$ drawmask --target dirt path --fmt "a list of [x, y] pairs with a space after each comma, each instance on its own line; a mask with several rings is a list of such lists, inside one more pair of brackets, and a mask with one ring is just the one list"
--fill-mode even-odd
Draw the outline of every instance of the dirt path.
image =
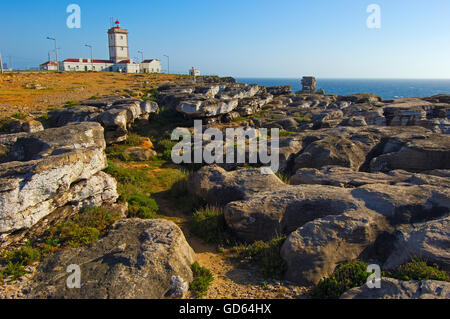
[[[266, 279], [259, 273], [258, 269], [249, 265], [245, 262], [239, 265], [227, 258], [225, 253], [219, 250], [216, 245], [207, 243], [190, 232], [187, 225], [190, 217], [184, 214], [173, 206], [170, 201], [161, 199], [158, 202], [161, 214], [168, 216], [181, 227], [188, 242], [195, 252], [200, 265], [211, 270], [214, 276], [214, 280], [209, 289], [205, 299], [281, 299], [306, 298], [306, 288], [297, 286], [286, 282]], [[196, 298], [192, 295], [188, 295], [187, 298]]]

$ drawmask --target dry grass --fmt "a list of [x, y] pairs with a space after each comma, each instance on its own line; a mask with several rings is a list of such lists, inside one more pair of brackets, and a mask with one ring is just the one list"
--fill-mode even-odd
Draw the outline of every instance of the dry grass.
[[[125, 90], [137, 90], [141, 89], [143, 84], [147, 82], [147, 87], [153, 88], [164, 82], [171, 81], [185, 77], [181, 75], [153, 74], [131, 74], [100, 72], [25, 72], [23, 73], [10, 73], [0, 74], [0, 118], [7, 117], [18, 112], [28, 114], [32, 112], [44, 112], [51, 108], [63, 106], [67, 101], [72, 101], [76, 102], [87, 99], [93, 96], [98, 96], [117, 93], [125, 93]], [[37, 83], [38, 88], [34, 88]]]

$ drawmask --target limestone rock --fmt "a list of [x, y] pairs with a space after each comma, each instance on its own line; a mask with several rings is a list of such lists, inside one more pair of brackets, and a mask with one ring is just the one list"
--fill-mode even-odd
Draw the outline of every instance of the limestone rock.
[[410, 281], [406, 282], [391, 278], [382, 278], [380, 282], [382, 288], [376, 289], [370, 289], [367, 285], [349, 290], [340, 297], [342, 299], [450, 299], [450, 283], [430, 280], [418, 281]]
[[281, 255], [287, 264], [287, 271], [284, 277], [290, 281], [306, 285], [315, 285], [323, 278], [334, 271], [335, 267], [339, 264], [350, 260], [357, 259], [363, 251], [374, 243], [379, 235], [385, 232], [389, 232], [392, 228], [382, 215], [366, 209], [357, 209], [338, 215], [325, 217], [309, 222], [290, 234], [281, 249]]
[[[182, 231], [172, 222], [160, 219], [150, 220], [128, 219], [114, 223], [107, 236], [101, 239], [90, 247], [64, 250], [57, 252], [43, 260], [39, 266], [29, 298], [84, 299], [156, 299], [174, 297], [179, 297], [180, 291], [173, 291], [177, 283], [172, 277], [178, 277], [181, 282], [190, 282], [193, 278], [191, 266], [196, 260], [195, 253], [186, 241]], [[67, 289], [66, 280], [70, 274], [66, 272], [67, 266], [76, 264], [80, 266], [81, 272], [81, 289]]]
[[409, 261], [412, 256], [421, 258], [431, 264], [436, 264], [446, 271], [450, 271], [450, 217], [448, 216], [443, 218], [422, 223], [411, 225], [407, 224], [397, 228], [394, 234], [395, 244], [392, 252], [386, 261], [383, 267], [385, 269], [392, 269], [401, 265]]

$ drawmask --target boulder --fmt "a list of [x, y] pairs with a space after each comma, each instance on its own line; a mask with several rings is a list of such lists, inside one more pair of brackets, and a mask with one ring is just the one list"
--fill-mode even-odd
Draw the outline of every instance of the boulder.
[[315, 285], [323, 278], [334, 271], [337, 265], [358, 258], [366, 249], [375, 243], [380, 234], [392, 231], [391, 227], [385, 218], [380, 214], [363, 208], [349, 211], [339, 215], [325, 217], [311, 221], [290, 234], [281, 248], [281, 256], [286, 261], [287, 269], [285, 276], [287, 280], [304, 285]]
[[8, 233], [29, 228], [58, 208], [69, 204], [77, 209], [105, 204], [114, 203], [118, 197], [115, 180], [100, 171], [107, 167], [103, 129], [98, 123], [83, 122], [58, 128], [48, 129], [41, 132], [23, 135], [15, 139], [15, 143], [10, 146], [10, 151], [7, 157], [10, 161], [0, 164], [0, 233]]
[[411, 178], [412, 174], [405, 171], [397, 170], [389, 172], [387, 174], [379, 172], [375, 173], [357, 172], [349, 168], [340, 166], [325, 166], [319, 169], [309, 168], [304, 168], [300, 169], [291, 177], [291, 185], [310, 184], [328, 185], [340, 187], [358, 187], [367, 184], [391, 184], [404, 182]]
[[357, 171], [365, 161], [368, 152], [362, 144], [357, 141], [353, 141], [348, 138], [342, 136], [329, 134], [331, 135], [317, 141], [313, 142], [306, 147], [295, 160], [295, 170], [302, 168], [320, 168], [324, 166], [333, 165], [347, 167]]
[[381, 154], [372, 159], [370, 163], [370, 171], [375, 172], [380, 171], [384, 172], [396, 169], [401, 169], [414, 172], [418, 172], [436, 169], [450, 169], [450, 135], [444, 134], [428, 134], [412, 135], [406, 136], [401, 134], [391, 138], [387, 138], [382, 141], [380, 146], [381, 150]]
[[245, 169], [228, 172], [224, 169], [215, 165], [203, 167], [189, 177], [188, 188], [193, 195], [202, 199], [212, 205], [219, 205], [223, 206], [230, 202], [244, 199], [263, 190], [285, 186], [285, 184], [276, 176], [272, 174], [261, 174], [261, 169]]
[[395, 243], [392, 252], [384, 264], [383, 269], [393, 269], [409, 261], [412, 256], [421, 258], [431, 264], [436, 264], [446, 271], [450, 271], [450, 216], [439, 219], [429, 221], [422, 223], [417, 223], [413, 225], [409, 224], [403, 225], [397, 228], [393, 236]]
[[269, 240], [279, 235], [288, 235], [299, 227], [315, 219], [330, 215], [338, 215], [350, 210], [359, 208], [359, 203], [344, 189], [319, 185], [297, 186], [291, 186], [285, 185], [282, 187], [272, 187], [271, 191], [262, 192], [258, 192], [247, 199], [231, 202], [226, 205], [224, 215], [228, 225], [238, 237], [246, 241], [251, 242], [261, 240]]
[[366, 284], [361, 287], [352, 289], [343, 294], [339, 299], [450, 299], [450, 283], [446, 282], [430, 280], [416, 281], [402, 281], [391, 278], [382, 278], [380, 282], [382, 288], [376, 289], [370, 289]]
[[[29, 298], [36, 299], [48, 298], [63, 299], [155, 299], [177, 297], [185, 293], [189, 283], [194, 278], [190, 267], [196, 260], [195, 253], [188, 244], [180, 228], [172, 222], [161, 219], [148, 220], [128, 219], [114, 223], [107, 236], [101, 239], [90, 247], [69, 249], [56, 252], [42, 261], [33, 280], [33, 284]], [[69, 265], [79, 265], [81, 272], [81, 289], [69, 289], [66, 284], [69, 274], [65, 271]]]
[[96, 107], [90, 106], [78, 106], [76, 107], [69, 107], [60, 109], [56, 109], [49, 112], [50, 118], [48, 122], [50, 127], [59, 127], [67, 125], [68, 123], [94, 121], [102, 110]]

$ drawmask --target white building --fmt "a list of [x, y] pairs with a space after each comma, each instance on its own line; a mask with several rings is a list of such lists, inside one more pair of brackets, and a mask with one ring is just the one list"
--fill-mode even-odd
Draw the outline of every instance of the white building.
[[143, 73], [161, 73], [161, 61], [158, 59], [148, 59], [150, 60], [145, 60], [140, 63], [141, 71]]
[[39, 69], [42, 71], [57, 71], [57, 62], [53, 61], [48, 61], [40, 65]]
[[196, 69], [193, 66], [189, 71], [189, 75], [192, 76], [199, 76], [201, 75], [200, 70]]
[[128, 30], [120, 28], [120, 22], [116, 21], [114, 26], [108, 30], [109, 60], [73, 59], [67, 59], [62, 62], [61, 63], [60, 69], [64, 71], [97, 71], [112, 72], [135, 73], [145, 72], [146, 73], [161, 73], [161, 65], [160, 60], [155, 59], [151, 60], [145, 60], [139, 65], [129, 58], [129, 53]]

